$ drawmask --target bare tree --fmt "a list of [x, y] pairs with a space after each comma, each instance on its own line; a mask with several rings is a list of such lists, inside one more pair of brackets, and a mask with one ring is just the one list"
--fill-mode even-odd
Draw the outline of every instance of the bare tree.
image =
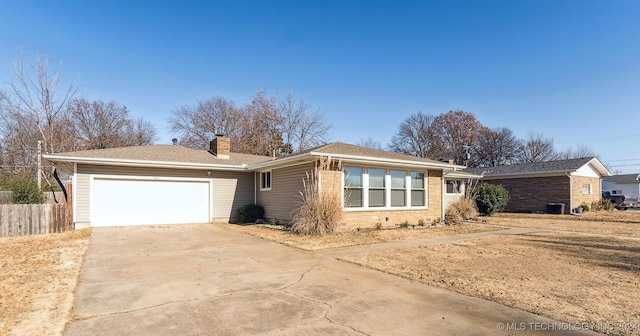
[[530, 132], [526, 138], [520, 140], [520, 144], [517, 151], [516, 160], [517, 163], [525, 163], [544, 162], [554, 160], [558, 158], [557, 153], [555, 152], [552, 138], [546, 138], [541, 134]]
[[390, 150], [400, 153], [411, 155], [423, 158], [432, 157], [434, 153], [431, 126], [435, 118], [431, 115], [424, 114], [421, 112], [411, 115], [400, 124], [397, 132], [393, 136], [389, 145]]
[[598, 156], [595, 151], [591, 148], [585, 145], [580, 145], [575, 148], [575, 150], [571, 148], [561, 151], [557, 153], [557, 159], [574, 159], [579, 158], [594, 157]]
[[365, 140], [366, 139], [361, 139], [358, 145], [363, 147], [380, 150], [384, 150], [384, 149], [380, 141], [370, 137]]
[[221, 97], [216, 97], [200, 103], [195, 107], [186, 105], [174, 110], [172, 116], [169, 120], [171, 130], [179, 134], [183, 145], [195, 148], [202, 148], [218, 133], [226, 134], [230, 139], [233, 152], [261, 155], [275, 155], [279, 156], [293, 154], [323, 143], [326, 139], [330, 126], [325, 122], [322, 114], [317, 110], [312, 112], [305, 101], [296, 99], [292, 93], [279, 100], [277, 96], [270, 96], [262, 91], [255, 94], [251, 102], [238, 108], [233, 102]]
[[432, 123], [430, 129], [434, 156], [431, 158], [446, 159], [453, 159], [456, 164], [468, 164], [467, 154], [471, 148], [476, 148], [480, 134], [486, 131], [486, 127], [477, 120], [474, 114], [460, 110], [454, 110], [437, 116]]
[[520, 143], [509, 128], [504, 127], [491, 130], [487, 128], [480, 132], [478, 139], [478, 143], [472, 161], [468, 166], [477, 167], [492, 167], [514, 163], [518, 147]]
[[73, 119], [73, 134], [75, 135], [78, 146], [83, 149], [95, 149], [130, 146], [145, 145], [153, 143], [156, 132], [153, 126], [148, 122], [141, 118], [136, 120], [130, 118], [126, 106], [121, 105], [113, 101], [105, 102], [99, 100], [91, 102], [81, 98], [73, 100], [69, 105], [69, 111]]
[[19, 170], [31, 168], [35, 170], [38, 145], [41, 141], [42, 153], [54, 153], [74, 149], [73, 137], [69, 134], [70, 119], [66, 109], [67, 102], [75, 95], [77, 87], [73, 84], [61, 91], [57, 91], [60, 78], [60, 71], [51, 68], [51, 62], [46, 55], [38, 55], [36, 64], [29, 69], [25, 68], [22, 54], [20, 53], [13, 69], [13, 78], [6, 82], [8, 90], [0, 95], [0, 137], [4, 138], [6, 145], [10, 150], [5, 152], [5, 164], [9, 164]]
[[[179, 135], [181, 144], [188, 147], [203, 149], [207, 147], [209, 142], [214, 138], [216, 133], [220, 134], [224, 134], [231, 139], [232, 146], [237, 146], [241, 136], [242, 123], [243, 119], [242, 113], [236, 106], [234, 102], [222, 97], [214, 97], [208, 100], [199, 102], [196, 106], [185, 105], [172, 111], [172, 115], [169, 120], [170, 129]], [[239, 151], [235, 147], [231, 150]]]
[[304, 99], [296, 99], [291, 92], [282, 99], [278, 101], [278, 107], [282, 120], [282, 133], [283, 143], [280, 151], [282, 155], [287, 155], [302, 151], [324, 143], [327, 138], [329, 130], [331, 126], [326, 123], [322, 114], [317, 110], [310, 112], [309, 107]]

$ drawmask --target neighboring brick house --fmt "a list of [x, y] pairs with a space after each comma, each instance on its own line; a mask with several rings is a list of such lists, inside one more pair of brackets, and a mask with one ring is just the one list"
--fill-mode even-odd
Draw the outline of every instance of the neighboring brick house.
[[[252, 202], [264, 206], [266, 219], [290, 220], [300, 201], [300, 193], [304, 188], [303, 182], [310, 173], [319, 178], [319, 193], [337, 192], [343, 201], [344, 228], [373, 226], [378, 223], [394, 224], [438, 221], [443, 217], [446, 206], [444, 193], [446, 177], [461, 179], [480, 176], [459, 173], [465, 167], [443, 162], [337, 142], [314, 148], [298, 154], [280, 158], [234, 153], [228, 138], [218, 137], [209, 143], [209, 150], [198, 150], [175, 145], [158, 145], [103, 149], [43, 155], [73, 177], [73, 216], [76, 227], [201, 223], [233, 220], [236, 209]], [[317, 170], [317, 163], [324, 160], [330, 160], [335, 163], [329, 170]]]
[[611, 193], [622, 194], [628, 197], [637, 199], [640, 195], [640, 174], [623, 174], [619, 175], [615, 175], [603, 178], [602, 185], [603, 191], [613, 191]]
[[612, 175], [607, 168], [595, 157], [573, 159], [534, 163], [509, 165], [495, 167], [468, 169], [468, 172], [482, 175], [482, 181], [502, 186], [509, 191], [510, 199], [505, 209], [506, 212], [529, 212], [546, 211], [548, 203], [564, 203], [564, 213], [569, 213], [584, 202], [588, 204], [601, 199], [601, 178]]

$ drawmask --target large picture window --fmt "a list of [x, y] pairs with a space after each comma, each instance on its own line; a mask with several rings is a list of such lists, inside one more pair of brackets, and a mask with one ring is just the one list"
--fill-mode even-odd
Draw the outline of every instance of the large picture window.
[[385, 184], [385, 180], [386, 170], [382, 169], [368, 169], [369, 183], [369, 207], [383, 207], [386, 205], [385, 198], [386, 189]]
[[363, 168], [353, 168], [346, 167], [344, 170], [344, 207], [363, 207]]
[[421, 172], [411, 172], [411, 206], [425, 206], [425, 174]]
[[422, 172], [399, 170], [390, 170], [378, 168], [354, 167], [345, 167], [343, 170], [343, 181], [344, 185], [343, 194], [344, 208], [366, 209], [419, 208], [426, 208], [428, 203], [427, 184], [428, 186], [426, 171]]

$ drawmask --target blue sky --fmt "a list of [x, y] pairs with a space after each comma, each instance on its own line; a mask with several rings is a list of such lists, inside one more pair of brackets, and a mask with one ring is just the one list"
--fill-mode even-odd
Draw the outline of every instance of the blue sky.
[[419, 111], [435, 115], [456, 109], [474, 113], [479, 121], [490, 127], [509, 127], [520, 138], [532, 131], [554, 139], [557, 150], [584, 145], [593, 148], [613, 172], [640, 173], [640, 20], [640, 1], [489, 0], [481, 1], [65, 1], [0, 0], [0, 78], [8, 79], [19, 49], [30, 63], [42, 51], [57, 65], [62, 64], [63, 83], [76, 82], [80, 87], [79, 94], [89, 99], [113, 100], [127, 106], [132, 114], [150, 120], [158, 130], [158, 143], [171, 143], [167, 120], [174, 108], [216, 96], [227, 97], [242, 105], [261, 89], [273, 94], [293, 93], [324, 113], [327, 121], [332, 124], [331, 140], [355, 143], [371, 137], [386, 145], [402, 120]]

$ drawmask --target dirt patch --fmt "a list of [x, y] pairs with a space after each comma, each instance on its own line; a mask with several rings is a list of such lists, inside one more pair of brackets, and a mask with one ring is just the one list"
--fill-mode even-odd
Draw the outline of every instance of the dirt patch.
[[632, 211], [604, 211], [600, 212], [587, 212], [581, 216], [563, 215], [531, 214], [499, 214], [489, 217], [480, 217], [479, 220], [484, 223], [507, 226], [522, 227], [549, 230], [561, 230], [590, 233], [604, 234], [636, 237], [640, 237], [640, 212]]
[[[633, 239], [624, 239], [552, 232], [538, 232], [517, 236], [501, 236], [454, 243], [378, 252], [347, 257], [344, 260], [435, 286], [450, 289], [463, 294], [486, 299], [570, 323], [586, 323], [592, 328], [611, 335], [640, 335], [640, 241]], [[512, 321], [517, 322], [536, 322], [532, 321]]]
[[79, 230], [63, 233], [44, 235], [0, 238], [0, 318], [0, 335], [60, 335], [70, 315], [81, 263], [89, 242], [90, 230]]
[[258, 237], [305, 250], [316, 250], [379, 243], [383, 242], [410, 239], [419, 239], [440, 236], [492, 231], [499, 230], [499, 228], [488, 227], [475, 225], [460, 225], [436, 227], [391, 229], [375, 230], [350, 231], [332, 235], [312, 236], [302, 236], [294, 234], [288, 231], [263, 226], [251, 225], [246, 226], [229, 224], [218, 224], [218, 225]]

